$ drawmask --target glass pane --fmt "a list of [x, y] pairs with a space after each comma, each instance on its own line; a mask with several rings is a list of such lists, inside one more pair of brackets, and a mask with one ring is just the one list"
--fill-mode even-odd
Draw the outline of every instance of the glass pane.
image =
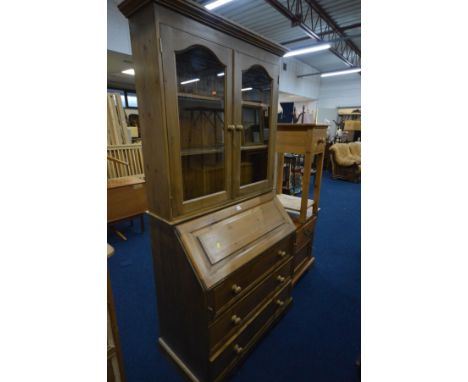
[[211, 51], [201, 46], [196, 46], [182, 52], [176, 53], [177, 78], [178, 86], [178, 104], [184, 201], [225, 190], [224, 143], [224, 90], [225, 84], [224, 80], [225, 68]]
[[242, 72], [242, 100], [247, 101], [261, 103], [266, 104], [270, 104], [271, 100], [271, 79], [268, 74], [263, 67], [259, 66], [253, 66], [247, 70]]
[[271, 79], [265, 69], [259, 66], [254, 66], [249, 69], [242, 72], [242, 117], [243, 133], [241, 141], [241, 176], [240, 182], [241, 186], [267, 179], [268, 159], [269, 131], [269, 119], [271, 100]]
[[240, 182], [241, 186], [267, 179], [268, 149], [255, 148], [250, 150], [243, 150], [241, 153], [241, 177]]
[[269, 123], [268, 116], [269, 108], [260, 108], [247, 106], [243, 106], [242, 111], [242, 122], [244, 129], [242, 140], [242, 146], [251, 145], [267, 145], [269, 138]]
[[128, 107], [132, 107], [137, 108], [138, 106], [137, 97], [135, 93], [127, 93]]

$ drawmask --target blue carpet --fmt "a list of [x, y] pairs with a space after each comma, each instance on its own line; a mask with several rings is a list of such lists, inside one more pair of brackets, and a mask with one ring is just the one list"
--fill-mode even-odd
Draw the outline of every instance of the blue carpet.
[[[316, 258], [315, 266], [299, 281], [293, 292], [294, 301], [290, 310], [255, 348], [239, 370], [231, 378], [232, 382], [250, 381], [288, 381], [345, 382], [357, 381], [355, 362], [360, 352], [360, 220], [361, 199], [360, 184], [331, 180], [329, 173], [325, 172], [322, 187], [319, 218], [317, 224], [313, 251]], [[174, 367], [159, 351], [157, 345], [158, 323], [149, 231], [140, 234], [138, 220], [133, 228], [126, 222], [118, 226], [128, 236], [128, 241], [122, 241], [109, 231], [108, 242], [114, 246], [116, 253], [108, 262], [118, 321], [127, 382], [185, 381]]]

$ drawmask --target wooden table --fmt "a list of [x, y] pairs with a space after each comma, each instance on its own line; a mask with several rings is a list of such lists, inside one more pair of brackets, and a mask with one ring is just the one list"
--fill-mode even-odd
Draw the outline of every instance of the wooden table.
[[[320, 191], [323, 168], [325, 146], [328, 125], [324, 124], [278, 124], [277, 131], [276, 151], [278, 155], [277, 180], [277, 193], [281, 202], [290, 215], [296, 226], [295, 252], [293, 262], [293, 285], [311, 267], [315, 259], [312, 255], [312, 245], [319, 208]], [[304, 165], [302, 187], [302, 196], [300, 197], [282, 195], [283, 170], [284, 158], [284, 153], [304, 154]], [[316, 172], [313, 185], [314, 193], [313, 200], [308, 199], [310, 183], [310, 174], [314, 157], [316, 157]]]
[[[144, 224], [143, 215], [148, 208], [146, 195], [145, 180], [139, 176], [129, 176], [110, 179], [107, 180], [107, 218], [108, 224], [140, 216], [142, 231], [144, 230]], [[125, 236], [121, 233], [117, 231], [116, 232], [122, 239], [126, 240]]]

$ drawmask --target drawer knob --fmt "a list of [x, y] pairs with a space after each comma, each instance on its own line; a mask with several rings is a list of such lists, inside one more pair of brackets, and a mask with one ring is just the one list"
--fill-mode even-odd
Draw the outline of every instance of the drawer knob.
[[286, 257], [286, 252], [282, 250], [279, 250], [278, 253], [278, 257], [279, 255], [282, 259], [285, 255]]
[[235, 344], [234, 347], [234, 351], [238, 354], [240, 354], [243, 350], [243, 348], [237, 344]]
[[284, 277], [280, 275], [278, 275], [276, 279], [280, 282], [281, 282], [281, 283], [285, 281], [285, 277]]
[[242, 289], [242, 287], [241, 287], [236, 284], [234, 284], [231, 289], [232, 289], [232, 291], [236, 294], [240, 293], [240, 292]]
[[279, 299], [277, 299], [276, 302], [277, 305], [281, 307], [284, 305], [284, 301], [283, 301]]
[[236, 325], [240, 323], [241, 322], [241, 318], [239, 316], [235, 315], [234, 314], [231, 318], [231, 321]]

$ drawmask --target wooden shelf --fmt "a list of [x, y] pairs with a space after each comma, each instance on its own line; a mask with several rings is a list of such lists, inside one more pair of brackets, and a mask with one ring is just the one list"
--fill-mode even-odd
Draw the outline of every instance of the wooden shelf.
[[248, 101], [242, 101], [242, 106], [251, 106], [255, 107], [268, 108], [269, 106], [268, 104], [260, 103], [262, 102]]
[[181, 151], [181, 155], [182, 157], [187, 156], [198, 155], [207, 154], [211, 154], [220, 153], [224, 152], [224, 145], [219, 145], [221, 146], [203, 147], [198, 148], [182, 149]]
[[241, 151], [259, 150], [267, 149], [269, 145], [263, 144], [260, 145], [247, 145], [241, 146]]
[[211, 96], [205, 96], [196, 94], [186, 93], [180, 93], [179, 91], [178, 96], [179, 97], [180, 97], [198, 100], [215, 101], [223, 101], [223, 98], [219, 97]]

